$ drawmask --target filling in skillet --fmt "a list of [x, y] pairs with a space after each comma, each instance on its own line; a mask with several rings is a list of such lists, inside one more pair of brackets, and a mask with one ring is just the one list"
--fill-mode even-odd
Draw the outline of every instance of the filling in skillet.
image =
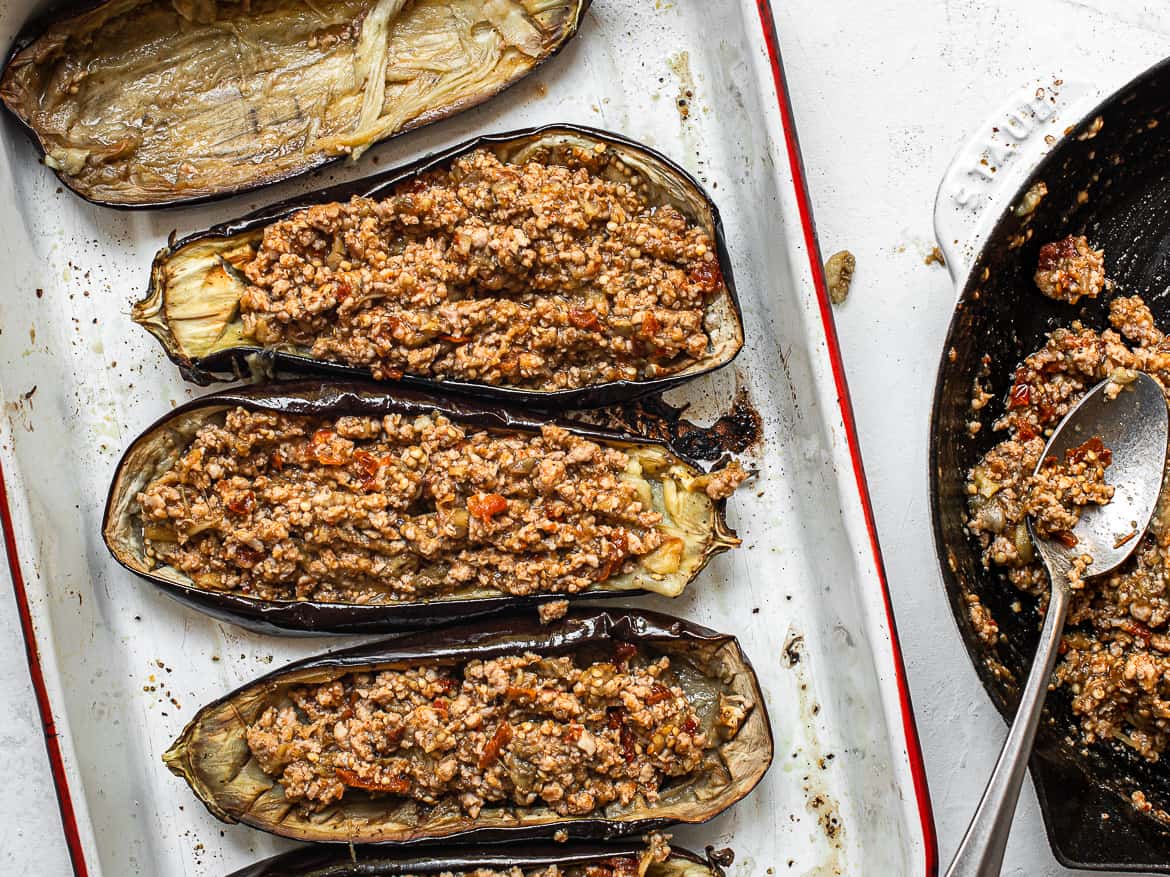
[[[1157, 328], [1146, 304], [1139, 297], [1116, 297], [1109, 306], [1111, 328], [1098, 332], [1075, 322], [1051, 333], [1045, 346], [1029, 356], [1016, 372], [1004, 414], [993, 427], [1005, 435], [969, 472], [969, 530], [982, 546], [985, 565], [1003, 568], [1012, 585], [1045, 601], [1048, 583], [1027, 531], [1026, 518], [1030, 508], [1045, 513], [1038, 524], [1057, 538], [1065, 538], [1085, 503], [1108, 501], [1112, 490], [1102, 481], [1108, 464], [1108, 448], [1085, 448], [1077, 483], [1036, 488], [1031, 478], [1051, 431], [1090, 387], [1109, 378], [1118, 391], [1143, 371], [1166, 386], [1170, 368], [1170, 340]], [[1069, 619], [1055, 673], [1056, 683], [1068, 689], [1086, 741], [1120, 741], [1155, 762], [1170, 743], [1170, 500], [1164, 493], [1151, 524], [1131, 558], [1117, 570], [1073, 590]], [[997, 634], [996, 626], [980, 603], [971, 602], [971, 617], [982, 638], [991, 643]], [[987, 404], [991, 397], [977, 388], [972, 404], [977, 410]]]
[[376, 380], [416, 375], [545, 390], [571, 389], [619, 380], [644, 380], [680, 372], [704, 356], [710, 343], [703, 321], [710, 297], [723, 285], [714, 242], [673, 207], [650, 205], [643, 181], [627, 167], [618, 182], [600, 174], [612, 159], [579, 147], [562, 146], [546, 162], [506, 163], [482, 149], [454, 160], [452, 167], [403, 184], [386, 199], [361, 198], [310, 207], [266, 228], [254, 258], [237, 266], [248, 284], [239, 304], [246, 335], [262, 346], [290, 345], [309, 350], [313, 357], [371, 369]]
[[711, 727], [705, 725], [667, 657], [643, 653], [633, 644], [619, 643], [610, 655], [551, 657], [528, 653], [468, 662], [460, 668], [430, 667], [351, 673], [333, 681], [289, 689], [285, 704], [268, 708], [246, 731], [247, 744], [262, 769], [281, 784], [285, 797], [308, 812], [319, 811], [348, 794], [394, 795], [433, 805], [448, 801], [474, 819], [488, 802], [511, 802], [519, 806], [546, 805], [562, 816], [585, 816], [613, 802], [654, 801], [665, 784], [706, 767], [720, 738], [733, 738], [753, 705], [741, 696], [721, 694]]
[[550, 424], [538, 434], [499, 434], [465, 428], [440, 415], [319, 418], [235, 409], [203, 425], [172, 467], [147, 484], [138, 497], [146, 559], [184, 572], [199, 588], [233, 592], [261, 599], [368, 603], [421, 598], [478, 588], [511, 594], [573, 593], [636, 569], [661, 576], [676, 574], [684, 560], [688, 523], [655, 510], [657, 500], [666, 508], [689, 509], [684, 494], [716, 499], [730, 495], [747, 474], [735, 463], [708, 475], [685, 473], [656, 446], [625, 451], [605, 447]]

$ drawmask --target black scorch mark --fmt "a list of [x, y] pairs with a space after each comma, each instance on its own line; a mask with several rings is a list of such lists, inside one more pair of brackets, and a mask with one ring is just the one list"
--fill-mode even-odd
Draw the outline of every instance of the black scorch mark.
[[729, 453], [742, 453], [759, 444], [763, 436], [762, 419], [744, 388], [737, 393], [730, 410], [709, 426], [700, 426], [683, 418], [688, 406], [677, 407], [668, 403], [659, 395], [654, 395], [610, 409], [605, 412], [608, 425], [666, 442], [677, 453], [692, 460], [715, 461]]

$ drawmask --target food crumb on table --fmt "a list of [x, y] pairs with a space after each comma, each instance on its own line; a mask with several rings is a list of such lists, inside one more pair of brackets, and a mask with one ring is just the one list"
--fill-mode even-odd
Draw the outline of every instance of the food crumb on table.
[[827, 287], [832, 304], [842, 304], [848, 296], [856, 266], [856, 258], [849, 250], [842, 250], [829, 257], [824, 266]]

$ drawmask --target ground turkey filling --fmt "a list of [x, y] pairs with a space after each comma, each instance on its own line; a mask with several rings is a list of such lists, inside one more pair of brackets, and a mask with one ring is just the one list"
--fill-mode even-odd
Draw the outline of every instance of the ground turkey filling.
[[[561, 163], [504, 164], [490, 152], [477, 151], [455, 160], [450, 169], [404, 184], [383, 201], [363, 198], [311, 207], [266, 228], [257, 254], [241, 268], [249, 285], [239, 301], [246, 333], [261, 344], [306, 347], [314, 357], [370, 368], [378, 380], [409, 374], [546, 390], [574, 388], [618, 380], [642, 380], [679, 372], [703, 357], [710, 343], [703, 321], [709, 299], [723, 284], [713, 241], [672, 207], [649, 205], [642, 180], [606, 154], [566, 148], [556, 154]], [[604, 166], [623, 174], [618, 183], [598, 175]]]
[[[1061, 518], [1076, 502], [1064, 504], [1037, 494], [1031, 477], [1052, 429], [1091, 387], [1108, 377], [1119, 391], [1142, 370], [1166, 385], [1170, 369], [1170, 342], [1155, 325], [1147, 305], [1138, 297], [1119, 297], [1110, 302], [1110, 329], [1098, 333], [1077, 323], [1052, 332], [1046, 345], [1023, 361], [1009, 393], [1006, 412], [994, 426], [1008, 436], [988, 452], [970, 472], [967, 488], [970, 499], [969, 529], [981, 543], [985, 565], [1003, 567], [1015, 587], [1046, 600], [1047, 582], [1025, 526], [1029, 508], [1050, 509], [1053, 533], [1068, 532], [1076, 516]], [[1085, 587], [1073, 591], [1069, 622], [1055, 674], [1056, 683], [1068, 689], [1087, 742], [1115, 740], [1128, 744], [1150, 761], [1158, 759], [1170, 740], [1170, 496], [1164, 493], [1148, 533], [1143, 537], [1133, 557], [1112, 574], [1090, 580]], [[1067, 501], [1075, 495], [1092, 502], [1106, 501], [1111, 494], [1099, 480], [1107, 464], [1107, 449], [1091, 447], [1090, 477], [1062, 497]], [[976, 392], [975, 408], [986, 404], [987, 394]]]
[[1104, 255], [1103, 250], [1094, 250], [1084, 236], [1071, 236], [1043, 245], [1039, 251], [1038, 266], [1034, 276], [1034, 282], [1043, 294], [1055, 300], [1075, 304], [1083, 297], [1096, 298], [1105, 286]]
[[[639, 464], [624, 452], [603, 447], [553, 425], [537, 434], [502, 435], [466, 429], [441, 416], [342, 417], [332, 420], [233, 409], [222, 422], [204, 425], [174, 466], [139, 493], [147, 559], [185, 572], [201, 588], [236, 591], [265, 600], [304, 599], [344, 602], [375, 602], [409, 599], [477, 587], [515, 594], [576, 592], [634, 568], [637, 561], [661, 550], [663, 563], [682, 556], [659, 525], [663, 520], [639, 491]], [[746, 474], [736, 463], [695, 483], [713, 498], [728, 496]]]
[[[552, 865], [526, 869], [514, 866], [505, 870], [490, 868], [479, 868], [469, 871], [443, 871], [434, 877], [641, 877], [641, 863], [638, 858], [628, 857], [615, 857], [603, 861], [580, 865]], [[407, 877], [421, 877], [421, 875], [407, 875]]]
[[750, 706], [739, 696], [721, 696], [718, 729], [705, 729], [693, 705], [676, 681], [668, 658], [641, 656], [634, 645], [620, 643], [612, 659], [576, 663], [573, 657], [543, 657], [530, 653], [467, 663], [461, 670], [428, 668], [350, 674], [332, 682], [289, 690], [289, 705], [269, 707], [246, 731], [247, 742], [260, 767], [279, 782], [286, 797], [312, 813], [358, 790], [398, 796], [433, 805], [448, 799], [473, 819], [487, 803], [546, 806], [561, 816], [586, 816], [614, 802], [655, 801], [666, 782], [698, 772], [715, 755], [713, 734], [735, 735]]

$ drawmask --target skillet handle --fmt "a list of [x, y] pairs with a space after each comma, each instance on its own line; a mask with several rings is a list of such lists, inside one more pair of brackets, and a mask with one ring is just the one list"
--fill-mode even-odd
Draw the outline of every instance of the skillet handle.
[[1100, 91], [1089, 83], [1065, 80], [1039, 80], [1017, 93], [985, 121], [956, 153], [937, 191], [934, 212], [935, 236], [957, 289], [962, 289], [968, 273], [984, 241], [1004, 210], [1017, 206], [1009, 201], [1048, 151], [1101, 101]]

